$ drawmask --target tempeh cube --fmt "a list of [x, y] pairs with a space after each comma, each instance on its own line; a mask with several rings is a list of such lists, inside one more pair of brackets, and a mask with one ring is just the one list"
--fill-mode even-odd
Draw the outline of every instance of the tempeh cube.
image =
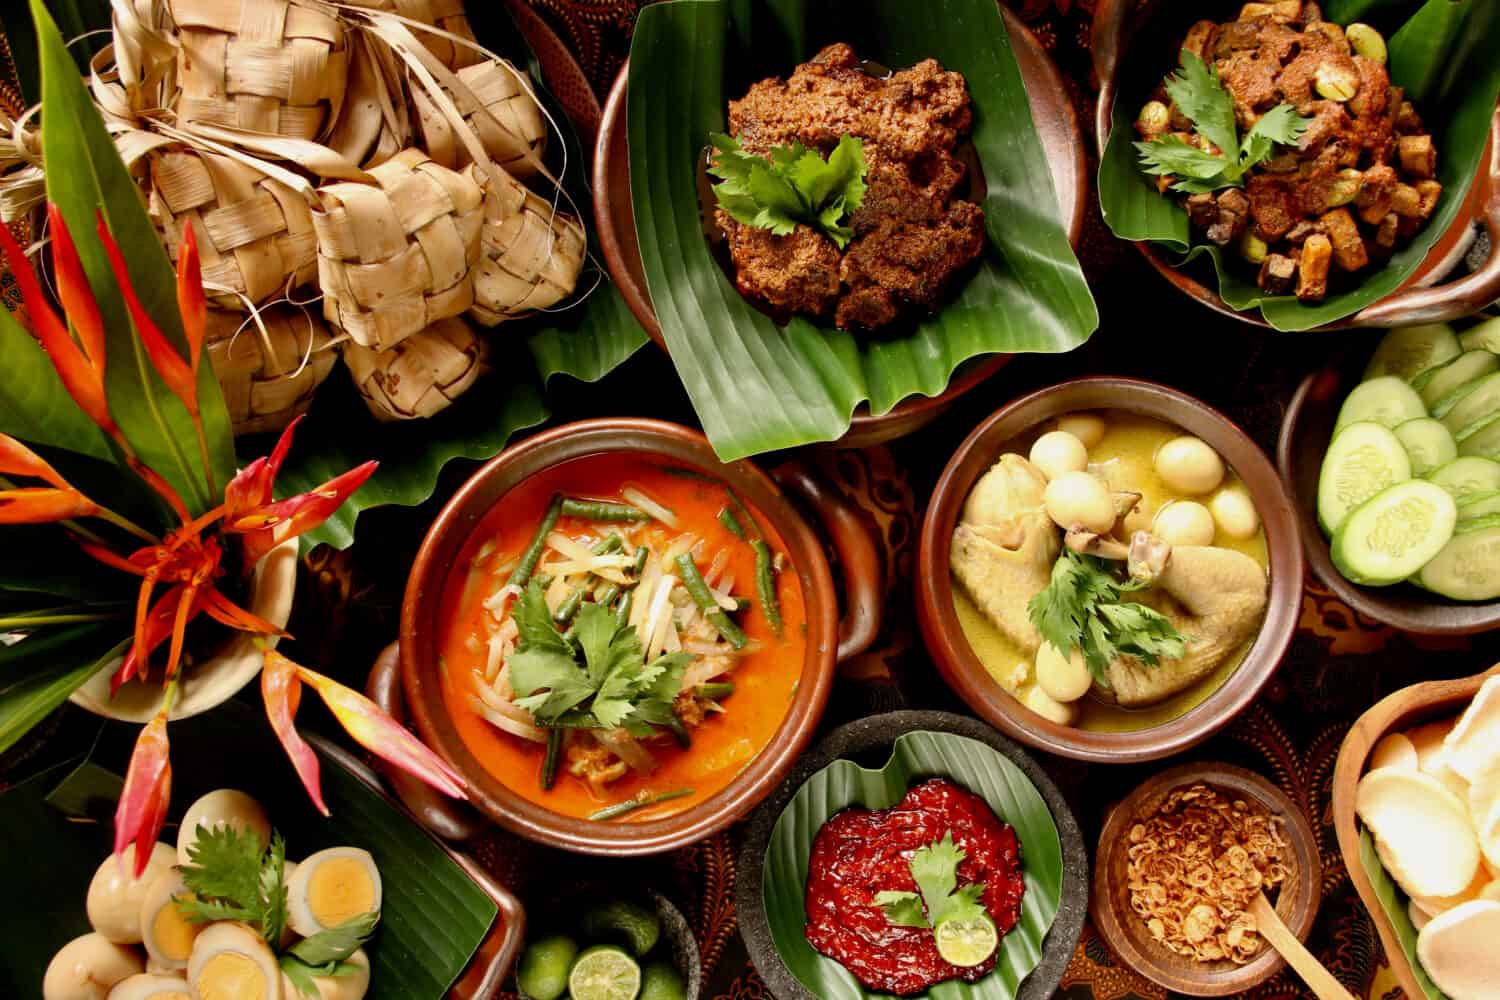
[[1297, 297], [1302, 301], [1319, 301], [1326, 295], [1333, 252], [1332, 243], [1326, 235], [1317, 234], [1308, 238], [1303, 246], [1298, 266]]
[[1420, 216], [1421, 208], [1421, 196], [1415, 187], [1405, 184], [1398, 184], [1393, 194], [1391, 208], [1394, 213], [1403, 218], [1414, 218]]
[[1402, 135], [1398, 140], [1398, 155], [1402, 169], [1408, 174], [1417, 178], [1432, 178], [1436, 167], [1436, 151], [1431, 135]]
[[[1358, 272], [1370, 262], [1363, 238], [1352, 216], [1346, 208], [1340, 207], [1324, 214], [1320, 220], [1331, 243], [1335, 261], [1343, 271]], [[1304, 254], [1312, 239], [1304, 242]]]
[[1297, 265], [1290, 257], [1279, 254], [1269, 254], [1263, 260], [1258, 279], [1259, 288], [1271, 295], [1284, 295], [1290, 291], [1297, 271]]

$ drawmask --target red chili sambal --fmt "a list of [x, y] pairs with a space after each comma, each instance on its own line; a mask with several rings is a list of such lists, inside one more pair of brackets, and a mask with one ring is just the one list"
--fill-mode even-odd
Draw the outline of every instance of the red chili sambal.
[[1019, 917], [1024, 890], [1019, 841], [1013, 827], [999, 819], [981, 797], [945, 779], [932, 779], [911, 789], [897, 806], [883, 810], [850, 808], [831, 818], [818, 832], [812, 850], [806, 900], [806, 938], [815, 949], [843, 965], [868, 989], [911, 996], [949, 979], [975, 982], [994, 969], [998, 952], [977, 966], [961, 968], [941, 958], [932, 929], [892, 925], [874, 898], [881, 891], [918, 892], [909, 868], [912, 854], [950, 834], [966, 856], [957, 869], [958, 887], [983, 882], [982, 904], [1002, 937], [1013, 928]]

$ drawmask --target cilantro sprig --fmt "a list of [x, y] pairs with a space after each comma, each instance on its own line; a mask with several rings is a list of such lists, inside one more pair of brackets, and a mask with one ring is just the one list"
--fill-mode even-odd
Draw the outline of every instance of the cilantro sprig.
[[1124, 654], [1153, 667], [1163, 659], [1177, 659], [1185, 654], [1186, 637], [1161, 613], [1140, 603], [1120, 603], [1122, 593], [1141, 589], [1146, 585], [1117, 580], [1106, 561], [1064, 548], [1053, 568], [1048, 586], [1033, 597], [1027, 606], [1030, 620], [1041, 636], [1065, 656], [1079, 648], [1092, 675], [1102, 687], [1110, 687], [1105, 671], [1108, 664]]
[[1172, 134], [1134, 144], [1140, 155], [1142, 169], [1148, 174], [1174, 176], [1173, 190], [1191, 194], [1210, 192], [1224, 187], [1239, 186], [1249, 169], [1272, 156], [1276, 145], [1295, 145], [1313, 120], [1299, 115], [1291, 104], [1281, 103], [1260, 117], [1241, 141], [1236, 125], [1233, 97], [1222, 83], [1215, 69], [1194, 53], [1184, 48], [1180, 55], [1180, 70], [1165, 81], [1166, 92], [1174, 105], [1193, 122], [1197, 134], [1221, 151], [1217, 154], [1199, 148]]
[[957, 888], [957, 868], [967, 855], [955, 842], [950, 830], [945, 837], [916, 851], [909, 864], [911, 874], [920, 892], [882, 891], [876, 894], [874, 902], [882, 907], [889, 922], [896, 926], [934, 929], [948, 920], [970, 920], [988, 916], [981, 902], [985, 883], [973, 883], [962, 888]]
[[542, 726], [578, 728], [624, 728], [637, 738], [652, 735], [655, 726], [669, 726], [674, 720], [672, 705], [681, 690], [684, 669], [693, 657], [685, 653], [664, 654], [647, 664], [637, 630], [629, 624], [617, 625], [613, 614], [601, 605], [584, 601], [574, 619], [578, 652], [556, 627], [540, 585], [533, 580], [512, 611], [520, 634], [517, 649], [508, 660], [517, 705], [531, 712]]
[[853, 230], [844, 221], [861, 206], [866, 190], [866, 166], [861, 139], [845, 134], [826, 160], [815, 150], [798, 143], [771, 148], [770, 160], [744, 151], [735, 138], [719, 133], [711, 133], [710, 140], [716, 150], [707, 172], [721, 181], [713, 187], [718, 205], [738, 222], [785, 236], [791, 233], [799, 223], [810, 225], [843, 249], [853, 237]]

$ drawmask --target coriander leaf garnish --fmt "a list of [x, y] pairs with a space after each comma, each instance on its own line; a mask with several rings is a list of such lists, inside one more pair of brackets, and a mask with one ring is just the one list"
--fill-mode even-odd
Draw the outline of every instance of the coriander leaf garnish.
[[311, 965], [297, 958], [289, 952], [280, 956], [278, 961], [282, 971], [300, 993], [318, 1000], [323, 995], [312, 977], [340, 977], [350, 975], [358, 971], [358, 966], [348, 961], [330, 962], [320, 966]]
[[943, 839], [916, 850], [910, 862], [910, 871], [921, 895], [908, 892], [883, 891], [876, 894], [874, 901], [884, 909], [888, 921], [896, 926], [935, 927], [950, 920], [969, 920], [988, 917], [981, 901], [984, 883], [974, 883], [957, 889], [957, 869], [967, 853], [956, 844], [950, 831]]
[[1210, 192], [1224, 187], [1239, 186], [1247, 170], [1271, 157], [1277, 145], [1296, 145], [1313, 119], [1300, 116], [1292, 105], [1283, 103], [1264, 113], [1241, 141], [1236, 125], [1233, 97], [1223, 85], [1215, 69], [1186, 48], [1180, 52], [1180, 70], [1165, 81], [1167, 93], [1174, 106], [1191, 120], [1198, 135], [1218, 150], [1217, 154], [1197, 147], [1172, 134], [1134, 144], [1139, 153], [1144, 173], [1176, 177], [1171, 189], [1189, 194]]
[[1105, 561], [1064, 548], [1053, 568], [1048, 586], [1032, 598], [1028, 605], [1029, 618], [1041, 637], [1065, 656], [1079, 648], [1095, 681], [1108, 689], [1106, 666], [1122, 655], [1132, 656], [1153, 667], [1163, 659], [1176, 659], [1184, 655], [1186, 639], [1166, 617], [1154, 609], [1138, 603], [1119, 603], [1122, 592], [1137, 589], [1142, 585], [1117, 582]]
[[357, 916], [344, 923], [301, 940], [291, 946], [286, 952], [310, 966], [321, 966], [346, 960], [373, 934], [380, 918], [378, 911]]
[[713, 186], [718, 205], [737, 222], [785, 236], [791, 233], [799, 223], [808, 225], [830, 238], [842, 250], [853, 237], [853, 231], [843, 221], [861, 206], [866, 190], [866, 167], [861, 139], [845, 134], [826, 160], [815, 150], [798, 143], [771, 148], [769, 159], [744, 151], [733, 137], [713, 132], [709, 138], [715, 148], [707, 173], [721, 180]]
[[279, 834], [273, 834], [270, 845], [265, 846], [253, 831], [240, 831], [227, 825], [210, 828], [199, 825], [194, 843], [187, 848], [190, 864], [179, 867], [190, 896], [174, 897], [174, 903], [187, 920], [197, 923], [234, 919], [252, 925], [273, 948], [277, 947], [286, 919], [286, 891], [284, 883], [285, 845]]

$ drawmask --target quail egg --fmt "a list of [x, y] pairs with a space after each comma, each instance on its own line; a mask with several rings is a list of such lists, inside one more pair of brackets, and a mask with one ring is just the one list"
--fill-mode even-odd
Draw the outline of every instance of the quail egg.
[[218, 789], [202, 796], [189, 807], [182, 820], [177, 843], [177, 864], [191, 864], [188, 848], [196, 842], [198, 827], [212, 828], [228, 825], [241, 832], [252, 829], [259, 837], [262, 844], [268, 844], [271, 834], [271, 825], [264, 809], [256, 800], [244, 792], [233, 789]]
[[1054, 702], [1065, 703], [1076, 701], [1088, 692], [1092, 685], [1093, 680], [1080, 650], [1074, 649], [1069, 656], [1064, 656], [1053, 644], [1044, 642], [1038, 650], [1035, 659], [1037, 684]]
[[219, 922], [210, 925], [199, 934], [193, 945], [187, 976], [195, 1000], [284, 1000], [282, 973], [276, 957], [258, 933], [241, 923]]
[[1050, 431], [1040, 436], [1034, 443], [1029, 452], [1029, 461], [1041, 470], [1050, 481], [1068, 472], [1080, 472], [1086, 469], [1088, 461], [1087, 449], [1078, 437], [1065, 431]]
[[336, 847], [317, 852], [301, 861], [287, 884], [289, 924], [299, 935], [308, 936], [335, 927], [363, 914], [380, 911], [382, 896], [382, 885], [379, 872], [369, 852], [354, 847]]
[[97, 933], [89, 933], [74, 939], [57, 952], [47, 967], [42, 984], [42, 1000], [105, 1000], [114, 985], [143, 971], [143, 962], [137, 950], [111, 941]]
[[1103, 438], [1107, 429], [1104, 419], [1095, 413], [1085, 412], [1077, 412], [1060, 417], [1056, 422], [1056, 429], [1071, 434], [1079, 439], [1086, 448], [1094, 448]]
[[134, 878], [135, 845], [128, 846], [121, 857], [108, 856], [99, 865], [89, 885], [85, 902], [88, 919], [94, 930], [109, 940], [123, 944], [139, 943], [142, 939], [139, 917], [141, 902], [148, 888], [158, 876], [170, 870], [177, 859], [172, 846], [158, 842], [153, 847], [145, 869], [140, 878]]
[[1217, 524], [1208, 508], [1198, 502], [1178, 500], [1169, 502], [1158, 510], [1153, 520], [1152, 532], [1161, 540], [1173, 546], [1207, 546], [1213, 543]]
[[174, 974], [165, 975], [144, 973], [132, 976], [119, 982], [108, 994], [108, 1000], [192, 1000], [189, 984], [182, 976]]
[[1084, 471], [1065, 472], [1046, 485], [1043, 497], [1045, 511], [1057, 525], [1067, 530], [1079, 527], [1097, 534], [1105, 534], [1111, 530], [1117, 518], [1114, 503], [1104, 482], [1096, 476]]
[[191, 923], [184, 917], [174, 902], [174, 897], [188, 895], [188, 889], [180, 874], [174, 869], [161, 874], [147, 889], [139, 909], [139, 923], [143, 943], [150, 963], [157, 969], [179, 970], [186, 968], [196, 938], [203, 928], [202, 924]]
[[1211, 492], [1219, 486], [1225, 476], [1225, 467], [1222, 459], [1208, 444], [1196, 437], [1183, 435], [1172, 439], [1163, 444], [1155, 455], [1154, 467], [1161, 480], [1172, 490], [1189, 495], [1203, 495]]

